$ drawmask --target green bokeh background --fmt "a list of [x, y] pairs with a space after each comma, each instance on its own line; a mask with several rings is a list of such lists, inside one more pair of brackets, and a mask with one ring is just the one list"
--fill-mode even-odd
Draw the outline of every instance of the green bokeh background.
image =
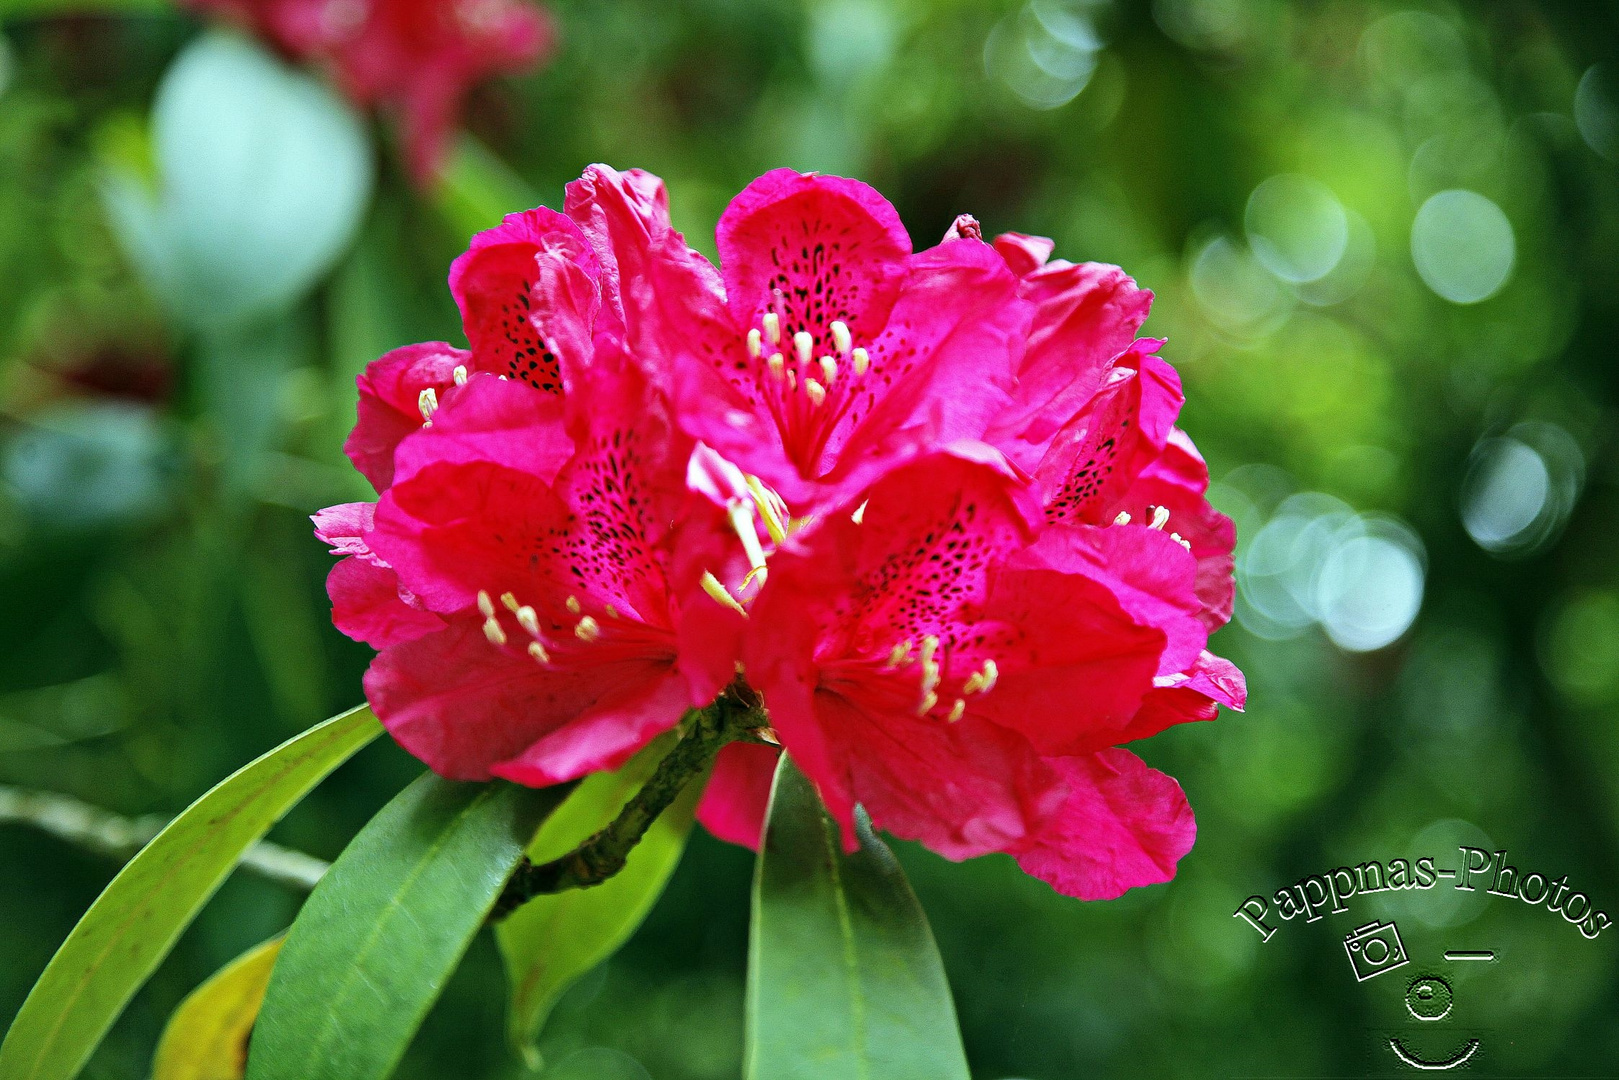
[[[1434, 1059], [1478, 1037], [1474, 1075], [1619, 1076], [1619, 928], [1591, 940], [1544, 908], [1441, 888], [1280, 927], [1269, 942], [1232, 914], [1243, 900], [1342, 865], [1427, 855], [1454, 869], [1458, 843], [1503, 850], [1519, 869], [1568, 877], [1599, 909], [1619, 914], [1619, 515], [1613, 422], [1619, 301], [1619, 14], [1588, 2], [1469, 5], [1255, 0], [552, 0], [564, 40], [550, 68], [479, 89], [466, 119], [473, 136], [549, 206], [589, 161], [649, 168], [668, 180], [676, 225], [706, 252], [724, 202], [758, 172], [781, 165], [858, 175], [892, 198], [921, 247], [969, 211], [987, 228], [1050, 234], [1061, 257], [1119, 262], [1159, 296], [1149, 324], [1187, 384], [1186, 426], [1210, 460], [1216, 501], [1239, 521], [1239, 617], [1214, 643], [1248, 672], [1250, 711], [1164, 733], [1138, 749], [1182, 781], [1199, 816], [1199, 841], [1173, 881], [1100, 905], [1062, 899], [997, 856], [961, 866], [903, 848], [952, 978], [975, 1077], [1400, 1076], [1389, 1036]], [[340, 453], [360, 366], [391, 345], [461, 335], [444, 279], [469, 219], [410, 189], [378, 124], [378, 185], [357, 238], [310, 296], [260, 330], [269, 366], [188, 335], [141, 283], [109, 225], [100, 189], [111, 163], [141, 161], [141, 128], [164, 70], [201, 27], [180, 14], [65, 15], [35, 5], [0, 24], [0, 783], [60, 791], [125, 814], [171, 814], [243, 761], [356, 700], [369, 652], [330, 629], [322, 584], [329, 557], [309, 533], [309, 511], [366, 494]], [[569, 992], [542, 1041], [548, 1077], [687, 1080], [738, 1076], [750, 855], [698, 834], [653, 916], [624, 952]], [[0, 1019], [7, 1018], [115, 865], [20, 825], [0, 825]], [[205, 975], [291, 921], [296, 893], [240, 875], [229, 883], [121, 1020], [85, 1075], [140, 1077], [167, 1012]], [[526, 1076], [502, 1042], [503, 984], [485, 935], [422, 1031], [401, 1077]], [[329, 858], [420, 766], [382, 743], [343, 767], [272, 838]], [[1357, 984], [1341, 939], [1375, 918], [1396, 919], [1413, 964]], [[1451, 981], [1456, 1005], [1443, 1022], [1419, 1023], [1402, 1004], [1408, 979], [1430, 971]], [[1474, 191], [1448, 229], [1412, 228], [1434, 194]], [[1452, 300], [1508, 267], [1502, 287], [1478, 303]], [[1448, 963], [1444, 950], [1488, 948], [1496, 964]]]

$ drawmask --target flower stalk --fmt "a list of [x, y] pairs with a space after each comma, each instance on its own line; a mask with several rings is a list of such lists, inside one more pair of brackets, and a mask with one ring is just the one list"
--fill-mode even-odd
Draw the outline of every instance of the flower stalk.
[[602, 884], [623, 869], [630, 853], [657, 819], [690, 783], [708, 772], [722, 747], [736, 740], [767, 742], [768, 719], [757, 697], [738, 683], [707, 707], [690, 711], [682, 721], [682, 735], [641, 789], [629, 801], [612, 822], [561, 857], [539, 864], [521, 861], [491, 913], [491, 919], [501, 919], [534, 897]]

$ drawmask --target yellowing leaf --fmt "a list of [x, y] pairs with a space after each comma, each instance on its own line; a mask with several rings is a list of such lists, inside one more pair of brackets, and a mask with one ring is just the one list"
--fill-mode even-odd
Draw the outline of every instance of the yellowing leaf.
[[248, 1040], [259, 1011], [283, 938], [278, 936], [249, 950], [204, 982], [183, 1001], [168, 1022], [154, 1057], [152, 1080], [241, 1080], [245, 1073]]

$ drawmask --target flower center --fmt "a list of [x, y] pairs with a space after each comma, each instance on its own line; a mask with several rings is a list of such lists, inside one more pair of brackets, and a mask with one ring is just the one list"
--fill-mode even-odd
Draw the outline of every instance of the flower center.
[[807, 476], [817, 474], [820, 458], [831, 435], [853, 399], [854, 389], [870, 369], [871, 360], [867, 348], [855, 345], [847, 323], [835, 319], [819, 336], [802, 329], [785, 337], [779, 313], [769, 311], [761, 317], [761, 325], [747, 331], [748, 356], [762, 364], [758, 374], [759, 393], [775, 419], [788, 456]]

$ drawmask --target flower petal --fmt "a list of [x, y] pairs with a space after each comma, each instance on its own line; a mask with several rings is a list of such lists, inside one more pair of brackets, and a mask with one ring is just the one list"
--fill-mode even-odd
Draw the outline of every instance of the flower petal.
[[717, 838], [757, 851], [764, 826], [772, 783], [781, 752], [775, 748], [752, 743], [731, 743], [720, 751], [696, 812], [697, 819]]
[[359, 392], [356, 424], [344, 445], [345, 454], [380, 494], [394, 482], [394, 452], [403, 438], [421, 429], [423, 422], [420, 403], [423, 390], [432, 389], [440, 395], [454, 384], [454, 368], [472, 364], [472, 354], [441, 342], [427, 342], [394, 349], [369, 365], [356, 380]]
[[402, 595], [397, 574], [391, 569], [352, 555], [336, 563], [328, 574], [327, 591], [332, 603], [332, 619], [336, 628], [350, 638], [380, 649], [416, 639], [441, 630], [445, 624], [440, 617], [410, 605]]
[[468, 250], [452, 263], [449, 280], [478, 369], [519, 379], [547, 393], [562, 393], [568, 365], [588, 363], [600, 273], [593, 250], [572, 219], [543, 207], [508, 215], [500, 226], [475, 235]]
[[1112, 899], [1135, 887], [1171, 880], [1178, 862], [1192, 847], [1197, 832], [1192, 812], [1177, 781], [1150, 768], [1126, 750], [1106, 749], [1091, 755], [1043, 759], [1066, 782], [1066, 798], [1037, 831], [1011, 850], [1023, 870], [1045, 881], [1062, 894], [1088, 900]]
[[611, 695], [555, 731], [538, 739], [518, 756], [491, 766], [492, 774], [525, 786], [542, 787], [570, 780], [593, 772], [615, 770], [659, 734], [675, 726], [692, 704], [685, 680], [671, 673], [660, 679], [650, 678], [632, 683], [622, 692]]

